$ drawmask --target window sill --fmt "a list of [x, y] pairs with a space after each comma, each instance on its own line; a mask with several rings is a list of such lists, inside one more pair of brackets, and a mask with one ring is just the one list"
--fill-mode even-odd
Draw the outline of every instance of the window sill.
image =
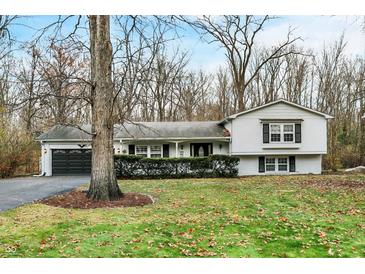
[[299, 149], [300, 147], [300, 143], [271, 143], [267, 144], [262, 144], [262, 148], [265, 149], [283, 149], [281, 148], [288, 149]]

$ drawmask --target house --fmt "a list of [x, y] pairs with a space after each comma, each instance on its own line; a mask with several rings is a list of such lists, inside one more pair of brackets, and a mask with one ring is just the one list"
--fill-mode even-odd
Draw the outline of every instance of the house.
[[[240, 157], [239, 170], [239, 175], [292, 174], [321, 174], [321, 168], [322, 156], [327, 153], [327, 120], [334, 117], [297, 104], [283, 100], [278, 100], [228, 117], [221, 121], [187, 122], [149, 122], [127, 123], [120, 125], [115, 125], [114, 136], [114, 154], [141, 155], [145, 157], [188, 157], [207, 156], [211, 154], [217, 154], [234, 155]], [[45, 176], [62, 175], [89, 174], [91, 169], [91, 145], [90, 126], [85, 126], [81, 129], [57, 125], [37, 138], [41, 143], [41, 170]]]

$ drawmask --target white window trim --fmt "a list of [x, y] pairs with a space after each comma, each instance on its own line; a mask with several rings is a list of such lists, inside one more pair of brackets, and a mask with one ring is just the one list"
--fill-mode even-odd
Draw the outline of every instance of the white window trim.
[[157, 155], [159, 154], [156, 153], [152, 153], [151, 151], [151, 147], [154, 146], [156, 147], [160, 147], [160, 154], [159, 152], [160, 157], [155, 157], [158, 158], [162, 158], [163, 156], [163, 149], [162, 145], [148, 145], [148, 150], [149, 154], [148, 154], [149, 156], [147, 157], [152, 158], [151, 156], [152, 154]]
[[[280, 156], [276, 158], [276, 164], [277, 164], [276, 166], [277, 172], [289, 172], [289, 157], [286, 157]], [[286, 170], [279, 170], [279, 159], [286, 159]]]
[[[277, 165], [277, 162], [276, 157], [272, 156], [273, 157], [269, 156], [267, 157], [265, 157], [265, 173], [275, 173], [277, 168], [276, 169]], [[273, 165], [274, 165], [274, 169], [276, 170], [272, 171], [267, 171], [267, 165], [266, 160], [269, 159], [274, 159], [274, 163], [272, 164], [268, 164], [272, 166]]]
[[135, 145], [135, 155], [143, 155], [145, 154], [137, 153], [137, 147], [146, 146], [147, 148], [147, 157], [149, 157], [149, 146], [147, 145]]
[[[295, 143], [295, 124], [293, 123], [269, 123], [269, 143], [276, 144], [291, 144]], [[293, 141], [284, 141], [284, 126], [286, 125], [292, 125], [293, 129], [292, 136], [293, 134]], [[280, 141], [273, 141], [271, 140], [271, 136], [272, 132], [271, 131], [271, 126], [273, 125], [278, 125], [280, 128]], [[288, 134], [287, 132], [286, 134]]]
[[135, 155], [144, 155], [142, 154], [137, 154], [137, 146], [147, 146], [147, 158], [151, 158], [151, 146], [159, 146], [160, 148], [161, 153], [159, 154], [161, 155], [160, 158], [164, 157], [163, 156], [163, 145], [155, 144], [157, 145], [152, 144], [154, 145], [147, 145], [141, 144], [137, 145], [136, 143], [135, 148]]
[[[289, 169], [290, 169], [289, 165], [290, 165], [289, 161], [289, 157], [287, 156], [266, 156], [265, 159], [265, 173], [276, 173], [274, 174], [283, 173], [289, 173]], [[274, 158], [275, 160], [275, 170], [273, 171], [267, 171], [266, 164], [266, 159], [268, 158]], [[280, 170], [279, 169], [279, 158], [282, 159], [286, 159], [287, 161], [287, 167], [286, 171]]]

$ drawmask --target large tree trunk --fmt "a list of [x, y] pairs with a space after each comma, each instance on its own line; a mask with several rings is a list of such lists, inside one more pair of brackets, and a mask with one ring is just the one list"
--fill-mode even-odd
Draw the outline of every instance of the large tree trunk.
[[113, 88], [111, 75], [112, 47], [110, 39], [110, 35], [109, 16], [89, 16], [90, 39], [91, 55], [91, 76], [93, 85], [92, 94], [92, 130], [93, 134], [92, 143], [92, 170], [90, 187], [87, 194], [88, 197], [95, 200], [114, 200], [120, 198], [122, 195], [117, 183], [114, 167], [113, 152], [113, 122], [112, 118]]

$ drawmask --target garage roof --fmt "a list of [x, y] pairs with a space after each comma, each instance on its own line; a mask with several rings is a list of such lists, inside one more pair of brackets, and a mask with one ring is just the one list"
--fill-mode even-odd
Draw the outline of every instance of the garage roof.
[[59, 125], [54, 125], [51, 129], [37, 137], [37, 140], [91, 140], [91, 135], [86, 132], [91, 132], [91, 125], [86, 125], [81, 127], [81, 129], [80, 129], [76, 127]]
[[[115, 125], [114, 136], [115, 139], [182, 139], [207, 138], [224, 138], [229, 136], [223, 126], [218, 125], [218, 121], [206, 121], [202, 122], [144, 122], [126, 123], [122, 125]], [[40, 140], [62, 141], [81, 140], [90, 140], [92, 136], [86, 132], [91, 132], [91, 125], [82, 126], [81, 129], [75, 127], [56, 125], [46, 132], [40, 135], [37, 139]]]

